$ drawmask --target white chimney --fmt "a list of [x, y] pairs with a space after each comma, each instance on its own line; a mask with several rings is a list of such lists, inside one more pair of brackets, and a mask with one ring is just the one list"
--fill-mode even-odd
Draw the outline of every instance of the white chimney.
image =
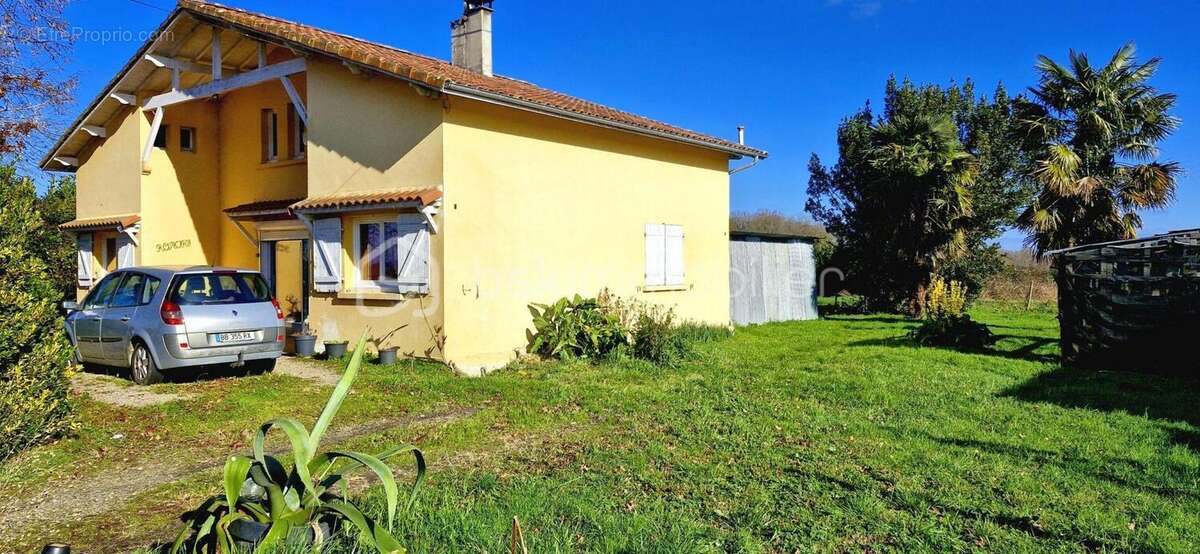
[[491, 0], [464, 0], [464, 12], [461, 18], [451, 22], [452, 48], [452, 64], [488, 76], [492, 76], [492, 28], [491, 19], [492, 15]]
[[740, 125], [737, 127], [738, 141], [738, 145], [745, 145], [745, 126]]

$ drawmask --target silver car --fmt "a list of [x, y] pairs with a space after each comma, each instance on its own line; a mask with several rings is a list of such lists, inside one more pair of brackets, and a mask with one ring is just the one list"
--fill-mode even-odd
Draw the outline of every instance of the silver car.
[[99, 281], [80, 303], [67, 302], [66, 332], [76, 349], [78, 362], [129, 368], [134, 382], [142, 385], [162, 382], [164, 371], [206, 365], [228, 365], [263, 372], [272, 370], [284, 346], [283, 315], [266, 282], [258, 272], [205, 266], [191, 266], [127, 268], [112, 272]]

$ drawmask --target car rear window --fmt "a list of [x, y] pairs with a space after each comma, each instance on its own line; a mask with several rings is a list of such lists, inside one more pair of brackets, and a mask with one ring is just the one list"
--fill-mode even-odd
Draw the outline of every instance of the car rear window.
[[198, 305], [235, 304], [264, 302], [270, 300], [269, 288], [261, 275], [254, 273], [236, 273], [214, 272], [181, 275], [176, 277], [171, 292], [170, 300], [180, 305]]

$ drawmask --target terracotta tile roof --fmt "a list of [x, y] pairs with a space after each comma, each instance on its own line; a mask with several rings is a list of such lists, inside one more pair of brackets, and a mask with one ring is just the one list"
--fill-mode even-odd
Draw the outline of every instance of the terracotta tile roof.
[[237, 220], [265, 221], [290, 219], [295, 218], [290, 209], [291, 205], [303, 199], [300, 198], [293, 198], [289, 199], [258, 201], [239, 205], [224, 209], [224, 213], [231, 218]]
[[292, 205], [291, 210], [296, 211], [353, 208], [362, 208], [390, 204], [412, 202], [419, 202], [423, 207], [441, 198], [443, 193], [435, 188], [408, 188], [379, 191], [367, 191], [351, 192], [334, 195], [308, 198]]
[[136, 214], [125, 214], [119, 215], [76, 219], [59, 225], [59, 229], [70, 231], [82, 231], [99, 230], [111, 228], [128, 228], [140, 221], [140, 216]]
[[733, 153], [766, 158], [767, 152], [539, 87], [528, 82], [500, 76], [486, 76], [451, 64], [445, 61], [266, 15], [197, 0], [179, 0], [179, 8], [185, 10], [285, 40], [320, 53], [350, 61], [442, 90], [455, 90], [462, 88], [523, 103], [604, 121], [614, 125], [670, 136], [696, 143], [705, 144]]

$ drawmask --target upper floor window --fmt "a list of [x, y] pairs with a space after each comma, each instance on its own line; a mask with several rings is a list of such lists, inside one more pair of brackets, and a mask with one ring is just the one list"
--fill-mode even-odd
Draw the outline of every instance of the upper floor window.
[[179, 150], [186, 152], [196, 152], [196, 129], [191, 127], [180, 127], [179, 144]]
[[278, 160], [278, 124], [277, 115], [273, 109], [263, 109], [261, 113], [261, 126], [262, 158], [262, 162], [272, 162]]
[[294, 105], [289, 103], [288, 108], [288, 130], [289, 142], [289, 159], [301, 159], [305, 158], [306, 152], [306, 128], [304, 123]]

